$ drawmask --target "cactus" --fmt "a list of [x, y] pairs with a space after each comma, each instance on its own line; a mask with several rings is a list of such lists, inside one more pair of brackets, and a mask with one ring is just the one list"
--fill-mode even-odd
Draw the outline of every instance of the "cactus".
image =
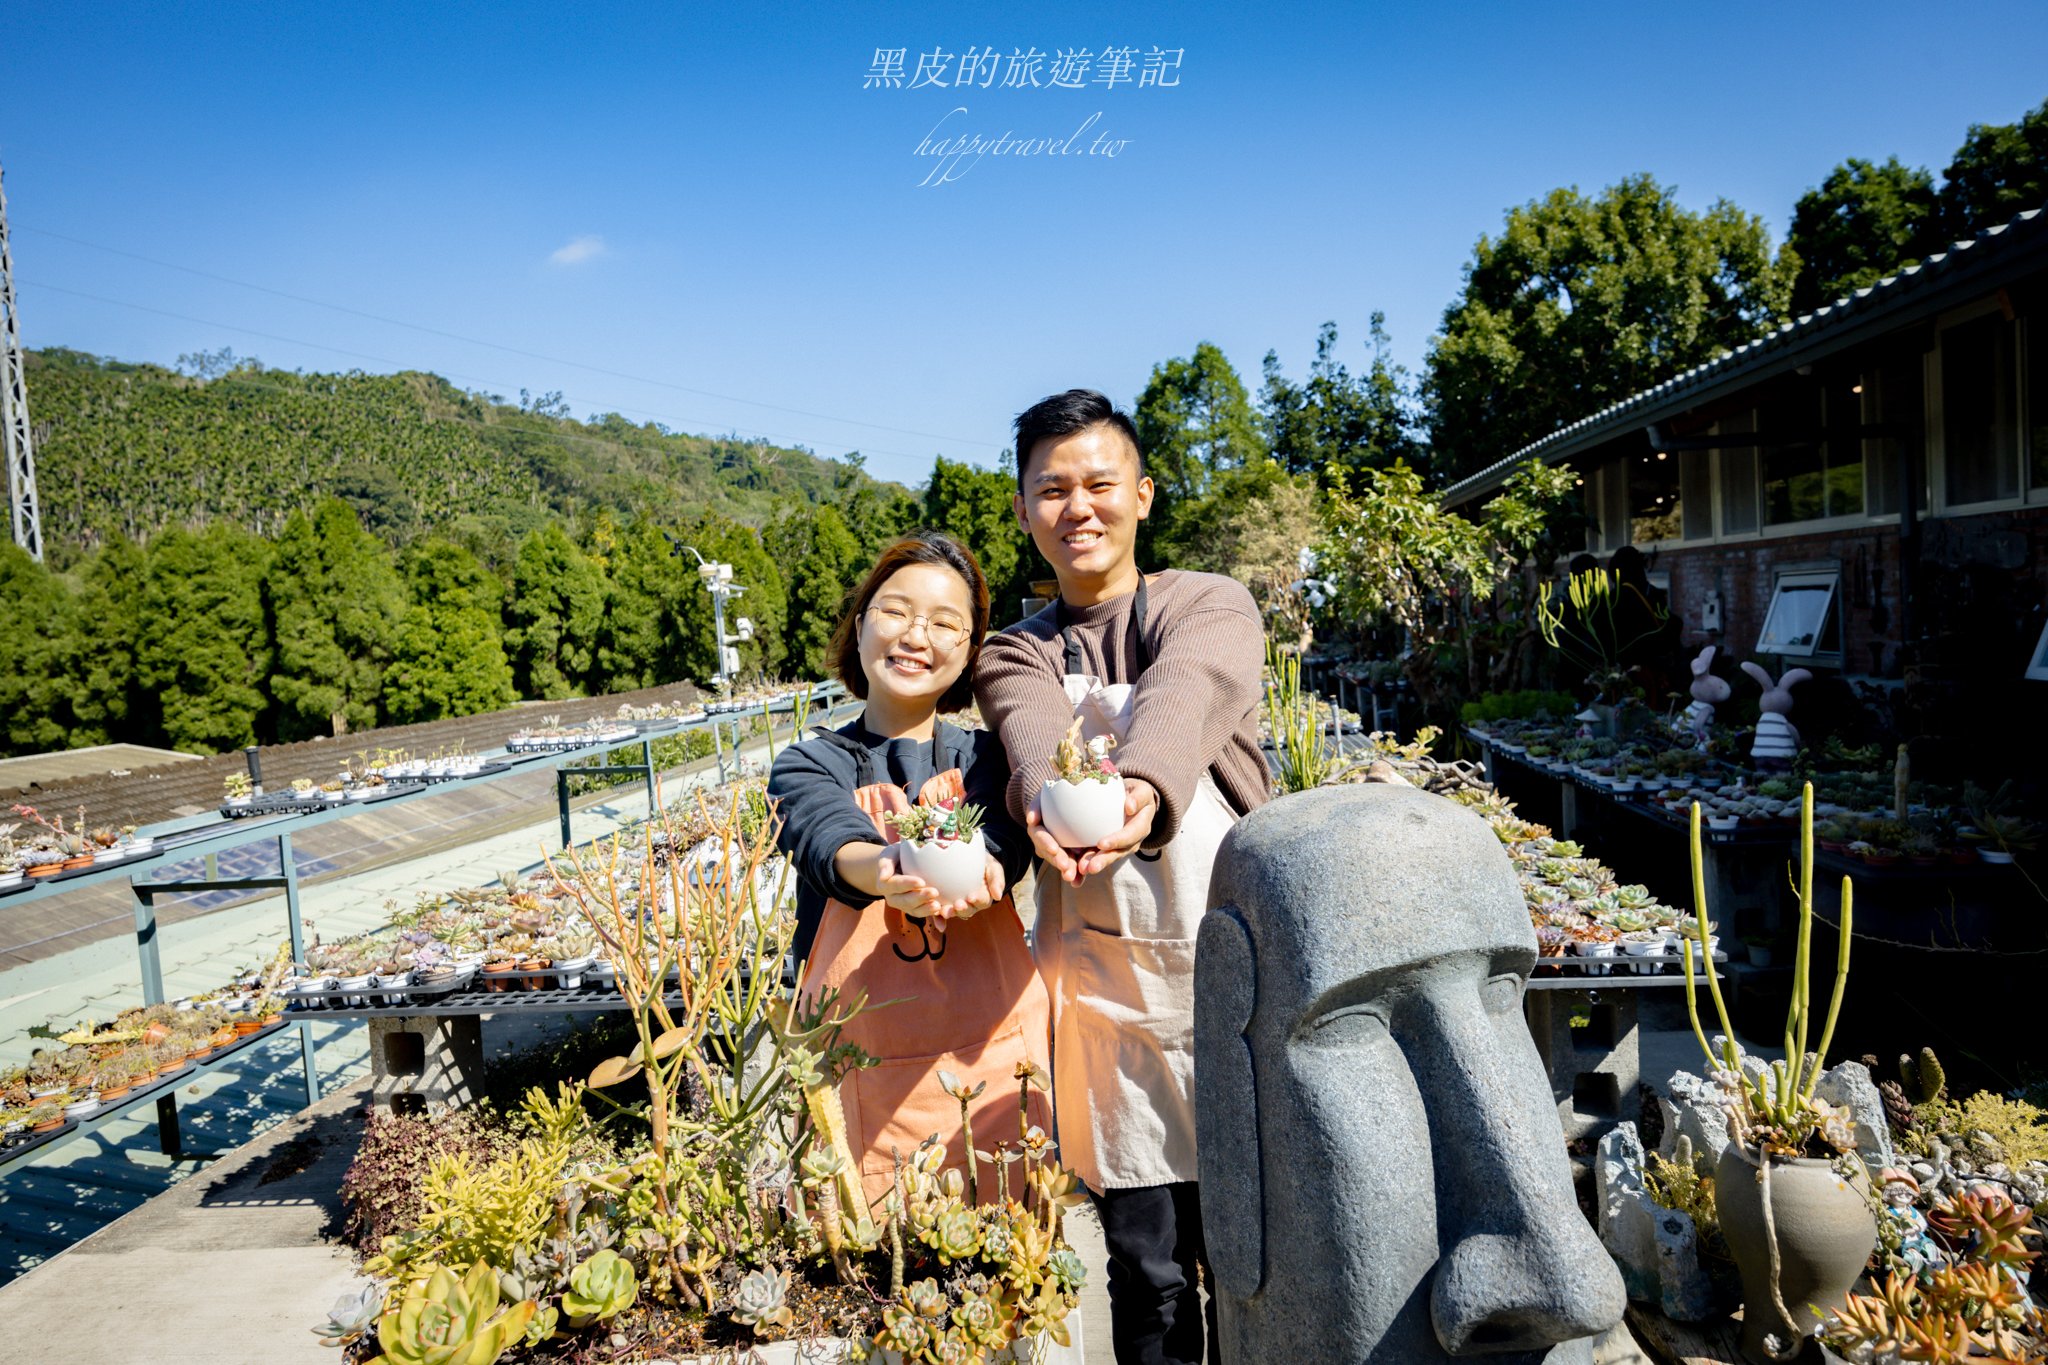
[[615, 1316], [631, 1305], [638, 1296], [637, 1277], [631, 1264], [612, 1250], [604, 1250], [578, 1265], [571, 1273], [569, 1286], [562, 1296], [562, 1307], [572, 1327], [580, 1327]]
[[1931, 1047], [1923, 1046], [1917, 1058], [1902, 1053], [1899, 1063], [1904, 1093], [1915, 1105], [1931, 1103], [1944, 1097], [1946, 1090], [1945, 1071]]
[[786, 1327], [793, 1321], [793, 1312], [786, 1302], [790, 1276], [787, 1271], [754, 1270], [743, 1277], [735, 1294], [731, 1314], [734, 1321], [758, 1330], [770, 1326]]
[[460, 1278], [447, 1267], [437, 1267], [431, 1275], [412, 1281], [397, 1306], [388, 1305], [376, 1328], [383, 1353], [372, 1365], [492, 1365], [506, 1348], [520, 1340], [539, 1305], [530, 1299], [515, 1303], [500, 1314], [497, 1276], [490, 1264], [478, 1260]]

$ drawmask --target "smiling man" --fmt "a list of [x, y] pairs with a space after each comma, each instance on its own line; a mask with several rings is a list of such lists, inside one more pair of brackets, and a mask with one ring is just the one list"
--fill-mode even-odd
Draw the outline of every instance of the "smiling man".
[[[1217, 847], [1237, 818], [1267, 799], [1271, 785], [1255, 721], [1263, 652], [1261, 620], [1248, 590], [1228, 577], [1174, 570], [1143, 575], [1133, 555], [1137, 528], [1150, 512], [1153, 492], [1131, 420], [1097, 391], [1078, 389], [1044, 399], [1016, 418], [1016, 516], [1059, 579], [1060, 594], [1051, 607], [989, 639], [976, 671], [976, 696], [1014, 766], [1006, 797], [1041, 857], [1034, 949], [1054, 1007], [1053, 1088], [1061, 1157], [1088, 1185], [1105, 1227], [1115, 1353], [1120, 1365], [1202, 1361], [1205, 1333], [1198, 1288], [1202, 1253], [1193, 1100], [1193, 954]], [[1078, 715], [1087, 734], [1115, 736], [1114, 763], [1126, 782], [1125, 826], [1092, 849], [1063, 849], [1039, 821], [1039, 792], [1053, 774], [1052, 751]]]

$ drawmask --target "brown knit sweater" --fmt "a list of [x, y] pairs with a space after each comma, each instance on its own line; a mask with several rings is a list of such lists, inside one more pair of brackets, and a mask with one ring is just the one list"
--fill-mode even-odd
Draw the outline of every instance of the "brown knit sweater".
[[[1147, 579], [1146, 641], [1152, 661], [1140, 680], [1130, 625], [1132, 597], [1127, 594], [1089, 607], [1064, 609], [1069, 632], [1080, 644], [1084, 670], [1110, 683], [1137, 682], [1128, 737], [1113, 754], [1119, 772], [1151, 783], [1161, 795], [1162, 809], [1146, 845], [1154, 848], [1171, 840], [1205, 770], [1211, 773], [1225, 800], [1241, 815], [1269, 799], [1271, 776], [1260, 747], [1256, 709], [1262, 681], [1263, 629], [1257, 606], [1246, 588], [1227, 576], [1170, 569]], [[988, 639], [977, 666], [974, 689], [984, 718], [1000, 736], [1012, 767], [1007, 799], [1012, 815], [1021, 822], [1031, 798], [1053, 774], [1052, 753], [1070, 725], [1072, 710], [1060, 685], [1065, 661], [1054, 605]]]

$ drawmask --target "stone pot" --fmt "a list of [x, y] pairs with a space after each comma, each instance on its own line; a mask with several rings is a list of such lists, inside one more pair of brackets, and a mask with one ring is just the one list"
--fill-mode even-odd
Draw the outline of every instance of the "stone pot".
[[1122, 776], [1112, 776], [1105, 780], [1088, 779], [1077, 783], [1056, 778], [1043, 784], [1040, 800], [1040, 818], [1047, 829], [1064, 849], [1091, 849], [1124, 826], [1125, 785]]
[[[1773, 1295], [1772, 1244], [1764, 1218], [1763, 1186], [1755, 1156], [1733, 1143], [1722, 1154], [1717, 1169], [1715, 1192], [1722, 1230], [1740, 1273], [1744, 1305], [1741, 1343], [1745, 1357], [1756, 1365], [1772, 1365], [1763, 1338], [1773, 1334], [1786, 1342], [1811, 1336], [1821, 1323], [1811, 1310], [1832, 1311], [1841, 1308], [1877, 1244], [1877, 1228], [1864, 1196], [1821, 1158], [1769, 1159], [1770, 1207], [1778, 1270]], [[1789, 1321], [1777, 1311], [1779, 1301], [1792, 1316]]]
[[920, 844], [903, 839], [893, 846], [904, 874], [917, 876], [937, 890], [942, 901], [948, 904], [960, 902], [985, 892], [985, 872], [988, 856], [982, 834], [977, 830], [968, 841], [931, 842]]

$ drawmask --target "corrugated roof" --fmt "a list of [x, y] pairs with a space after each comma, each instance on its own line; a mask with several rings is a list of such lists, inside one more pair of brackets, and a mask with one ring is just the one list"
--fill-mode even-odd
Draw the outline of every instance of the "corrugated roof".
[[1818, 309], [1802, 315], [1722, 355], [1595, 412], [1532, 443], [1444, 490], [1443, 505], [1456, 506], [1499, 486], [1513, 469], [1533, 458], [1551, 464], [1599, 444], [1621, 432], [1682, 412], [1740, 383], [1748, 383], [1865, 339], [1865, 332], [1891, 330], [1950, 305], [1955, 296], [1988, 287], [1985, 276], [2010, 277], [2033, 256], [2048, 266], [2048, 208], [2031, 210]]

